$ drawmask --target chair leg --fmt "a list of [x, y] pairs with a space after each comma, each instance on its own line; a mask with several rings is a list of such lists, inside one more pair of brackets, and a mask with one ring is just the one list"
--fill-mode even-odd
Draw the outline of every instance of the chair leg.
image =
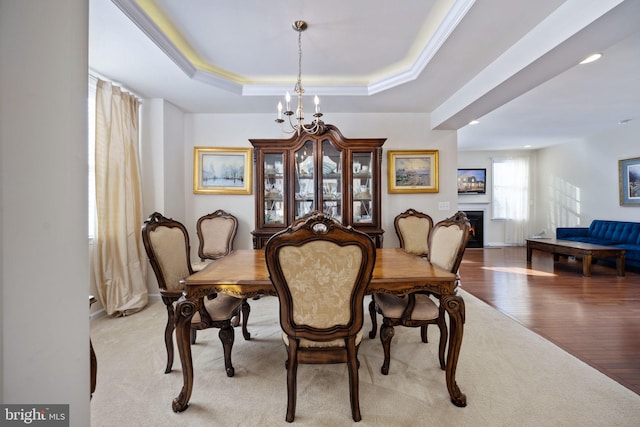
[[358, 423], [361, 419], [361, 414], [359, 404], [359, 377], [358, 370], [357, 349], [355, 345], [355, 337], [349, 342], [347, 344], [347, 360], [349, 374], [349, 378], [350, 400], [353, 420]]
[[243, 302], [241, 307], [243, 320], [242, 323], [242, 333], [245, 340], [250, 340], [251, 336], [247, 328], [248, 320], [250, 313], [250, 306], [246, 299], [243, 299]]
[[390, 351], [391, 341], [395, 333], [393, 326], [388, 325], [384, 319], [380, 331], [380, 339], [382, 343], [384, 355], [384, 360], [383, 364], [381, 368], [381, 372], [383, 375], [387, 375], [389, 370], [390, 358]]
[[234, 369], [232, 365], [231, 359], [231, 355], [234, 338], [234, 330], [230, 323], [220, 329], [219, 336], [223, 346], [224, 359], [226, 372], [228, 377], [234, 377]]
[[190, 330], [190, 339], [191, 345], [194, 345], [196, 343], [197, 333], [196, 329], [192, 328]]
[[421, 331], [421, 338], [423, 343], [428, 343], [428, 324], [425, 324], [420, 327]]
[[448, 338], [448, 330], [445, 319], [444, 314], [444, 309], [441, 308], [438, 320], [438, 327], [440, 332], [439, 349], [439, 360], [441, 369], [444, 370], [446, 369], [446, 365], [445, 352], [447, 344]]
[[167, 309], [167, 313], [168, 317], [164, 335], [165, 343], [167, 354], [167, 364], [165, 370], [165, 374], [170, 373], [172, 369], [173, 361], [174, 357], [173, 334], [175, 327], [175, 314], [172, 303], [170, 302], [166, 305]]
[[296, 406], [297, 382], [297, 370], [298, 366], [297, 351], [298, 344], [297, 340], [290, 337], [289, 341], [288, 352], [288, 359], [286, 363], [287, 369], [287, 405], [286, 422], [294, 422]]
[[371, 319], [372, 325], [372, 329], [369, 334], [369, 338], [371, 339], [375, 338], [377, 329], [377, 315], [376, 311], [374, 298], [372, 294], [371, 298], [371, 302], [369, 304], [369, 311]]

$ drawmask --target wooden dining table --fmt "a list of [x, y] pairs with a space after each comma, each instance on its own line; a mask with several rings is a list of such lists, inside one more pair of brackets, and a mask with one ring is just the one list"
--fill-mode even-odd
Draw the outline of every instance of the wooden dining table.
[[[223, 293], [241, 298], [249, 298], [264, 295], [276, 295], [266, 266], [264, 250], [244, 249], [234, 251], [229, 255], [213, 262], [204, 269], [182, 280], [185, 288], [183, 297], [176, 305], [176, 334], [183, 375], [183, 385], [179, 395], [172, 401], [172, 409], [176, 412], [181, 412], [187, 409], [193, 388], [194, 369], [192, 360], [190, 334], [191, 318], [198, 311], [201, 299], [212, 293]], [[445, 372], [447, 388], [453, 404], [462, 407], [466, 406], [466, 397], [456, 383], [455, 376], [460, 347], [462, 342], [465, 313], [464, 301], [457, 291], [458, 282], [457, 275], [433, 265], [426, 259], [406, 252], [398, 248], [376, 250], [376, 260], [371, 282], [367, 288], [367, 294], [382, 293], [401, 295], [421, 290], [428, 290], [438, 297], [441, 305], [449, 317], [449, 328], [448, 347]]]

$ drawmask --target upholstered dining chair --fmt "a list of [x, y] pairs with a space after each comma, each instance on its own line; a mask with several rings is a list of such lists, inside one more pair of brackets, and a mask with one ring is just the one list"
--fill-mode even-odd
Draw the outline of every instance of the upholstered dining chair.
[[[394, 219], [394, 225], [395, 231], [400, 243], [400, 247], [407, 252], [420, 256], [427, 257], [429, 250], [428, 245], [429, 235], [433, 227], [433, 219], [428, 215], [411, 208], [397, 215]], [[369, 311], [372, 323], [372, 329], [368, 336], [372, 339], [375, 338], [377, 327], [377, 320], [374, 296], [372, 295], [369, 307]], [[426, 328], [424, 335], [426, 338]]]
[[238, 221], [235, 216], [223, 210], [219, 209], [214, 212], [204, 215], [197, 220], [196, 227], [197, 234], [199, 241], [198, 254], [200, 262], [191, 264], [194, 271], [201, 271], [208, 263], [225, 256], [232, 252], [235, 238], [238, 226]]
[[287, 354], [287, 405], [286, 422], [293, 422], [296, 408], [297, 370], [299, 363], [317, 364], [346, 363], [348, 367], [351, 409], [353, 421], [360, 421], [358, 366], [357, 354], [362, 335], [365, 290], [371, 280], [375, 259], [375, 246], [370, 237], [321, 213], [316, 213], [272, 236], [266, 244], [265, 253], [267, 268], [279, 299], [280, 311], [280, 322]]
[[[437, 324], [440, 330], [439, 353], [440, 368], [445, 369], [445, 353], [447, 341], [447, 328], [444, 316], [444, 308], [435, 301], [438, 297], [426, 292], [417, 292], [404, 296], [396, 296], [382, 293], [374, 295], [370, 310], [374, 310], [383, 316], [383, 320], [380, 330], [380, 339], [383, 347], [384, 361], [380, 371], [386, 376], [389, 370], [391, 341], [394, 335], [394, 326], [420, 327], [422, 342], [427, 342], [427, 328], [429, 324]], [[433, 228], [429, 237], [429, 259], [432, 264], [450, 272], [457, 274], [465, 249], [469, 234], [470, 224], [464, 212], [459, 211], [451, 217], [437, 223]], [[371, 338], [375, 337], [375, 329], [370, 334]]]
[[[218, 259], [228, 255], [232, 252], [235, 238], [237, 233], [238, 223], [237, 217], [223, 210], [219, 209], [214, 212], [202, 216], [197, 220], [196, 229], [199, 242], [198, 253], [200, 260], [199, 262], [192, 262], [192, 267], [195, 272], [200, 271], [205, 268], [208, 264]], [[240, 313], [239, 311], [233, 320], [233, 326], [238, 326], [240, 323]], [[243, 308], [250, 310], [247, 300], [243, 298]], [[248, 335], [244, 335], [245, 339], [249, 339]], [[246, 325], [246, 316], [243, 323]]]
[[[174, 305], [182, 297], [183, 287], [180, 280], [194, 273], [191, 266], [189, 237], [186, 228], [179, 222], [155, 212], [146, 219], [142, 227], [142, 237], [145, 249], [159, 286], [161, 297], [167, 309], [167, 322], [165, 328], [165, 343], [167, 354], [167, 362], [165, 373], [169, 373], [172, 368], [174, 355], [173, 334], [175, 327], [176, 316]], [[211, 298], [207, 297], [201, 300], [199, 311], [194, 314], [191, 323], [191, 342], [195, 344], [196, 330], [215, 327], [220, 329], [219, 336], [223, 346], [226, 374], [230, 377], [234, 375], [234, 371], [231, 360], [231, 351], [234, 340], [234, 332], [231, 322], [232, 317], [236, 315], [241, 306], [245, 321], [249, 315], [248, 304], [241, 299], [222, 294], [214, 294]], [[247, 340], [246, 320], [243, 324], [243, 334]]]
[[433, 228], [433, 219], [428, 215], [411, 208], [394, 217], [394, 227], [400, 242], [400, 247], [410, 253], [422, 256], [428, 256], [429, 248], [428, 242], [430, 233]]

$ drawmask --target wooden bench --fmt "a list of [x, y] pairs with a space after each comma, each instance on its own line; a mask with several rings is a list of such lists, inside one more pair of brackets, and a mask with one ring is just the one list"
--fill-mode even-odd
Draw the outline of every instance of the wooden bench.
[[536, 239], [532, 238], [527, 240], [527, 263], [531, 263], [532, 254], [532, 250], [535, 249], [546, 252], [552, 253], [556, 262], [559, 260], [559, 255], [573, 256], [582, 258], [583, 277], [591, 277], [591, 266], [593, 258], [616, 258], [617, 277], [625, 277], [625, 250], [613, 247], [566, 240], [550, 239]]

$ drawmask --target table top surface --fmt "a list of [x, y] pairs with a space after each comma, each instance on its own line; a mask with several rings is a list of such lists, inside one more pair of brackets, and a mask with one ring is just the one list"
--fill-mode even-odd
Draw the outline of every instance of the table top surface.
[[[457, 284], [457, 275], [433, 265], [427, 260], [418, 256], [410, 254], [398, 248], [376, 250], [376, 259], [372, 279], [368, 289], [370, 293], [381, 289], [390, 291], [404, 289], [412, 285], [440, 287], [443, 293], [453, 293]], [[238, 290], [267, 289], [272, 287], [265, 261], [265, 250], [241, 249], [211, 263], [204, 269], [182, 280], [188, 291], [200, 287], [215, 286], [229, 288], [238, 287]]]
[[581, 249], [586, 250], [590, 250], [607, 251], [616, 252], [623, 251], [623, 249], [615, 247], [569, 240], [564, 240], [552, 238], [531, 238], [527, 239], [527, 243], [535, 243], [541, 245], [545, 245], [557, 247], [563, 247]]

